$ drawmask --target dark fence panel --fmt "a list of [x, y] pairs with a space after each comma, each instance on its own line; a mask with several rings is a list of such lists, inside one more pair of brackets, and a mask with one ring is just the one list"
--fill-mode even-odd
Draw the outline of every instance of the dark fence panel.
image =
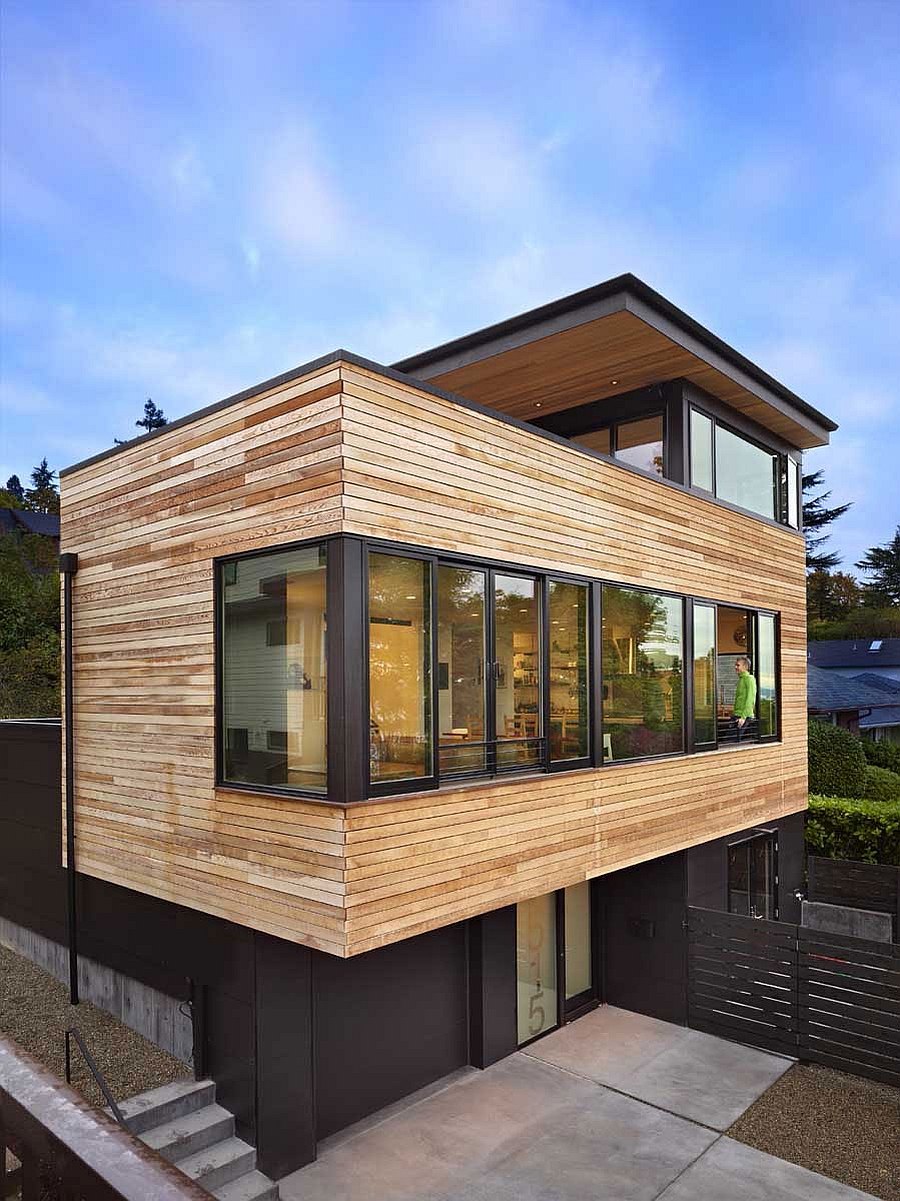
[[797, 1004], [797, 950], [796, 927], [783, 923], [747, 918], [736, 915], [691, 907], [688, 911], [688, 1024], [693, 1028], [782, 1053], [796, 1054]]
[[843, 905], [892, 914], [894, 921], [894, 941], [900, 939], [900, 867], [889, 865], [808, 856], [808, 900], [818, 902]]
[[799, 935], [799, 1026], [801, 1058], [900, 1086], [900, 947], [800, 928]]
[[900, 1086], [900, 947], [778, 923], [691, 907], [687, 908], [689, 974], [688, 1023], [692, 1028]]

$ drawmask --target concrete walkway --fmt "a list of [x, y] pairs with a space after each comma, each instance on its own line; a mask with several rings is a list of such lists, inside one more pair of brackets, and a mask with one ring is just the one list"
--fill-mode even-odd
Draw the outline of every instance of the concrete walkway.
[[282, 1201], [723, 1201], [861, 1201], [870, 1196], [726, 1138], [722, 1132], [791, 1065], [786, 1059], [621, 1010], [604, 1007], [482, 1072], [468, 1068], [322, 1143], [318, 1161], [281, 1181]]

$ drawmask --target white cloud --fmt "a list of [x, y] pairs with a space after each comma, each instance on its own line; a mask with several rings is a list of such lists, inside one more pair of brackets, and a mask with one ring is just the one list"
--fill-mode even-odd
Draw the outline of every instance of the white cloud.
[[353, 226], [346, 202], [334, 178], [323, 162], [310, 131], [289, 127], [279, 135], [263, 154], [261, 167], [253, 185], [257, 210], [265, 229], [283, 248], [305, 255], [321, 256], [341, 251], [341, 245], [352, 238]]

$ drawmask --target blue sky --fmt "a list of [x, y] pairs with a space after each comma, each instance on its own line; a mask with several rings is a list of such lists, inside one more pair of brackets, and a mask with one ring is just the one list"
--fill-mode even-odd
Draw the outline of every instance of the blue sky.
[[0, 478], [26, 473], [45, 454], [56, 469], [130, 436], [148, 394], [173, 418], [340, 346], [386, 362], [624, 271], [633, 271], [842, 424], [830, 447], [807, 458], [824, 469], [835, 499], [855, 501], [833, 536], [847, 567], [900, 521], [900, 5], [891, 0], [732, 4], [629, 0], [621, 4], [472, 0], [450, 3], [247, 0], [4, 0], [2, 8], [2, 416]]

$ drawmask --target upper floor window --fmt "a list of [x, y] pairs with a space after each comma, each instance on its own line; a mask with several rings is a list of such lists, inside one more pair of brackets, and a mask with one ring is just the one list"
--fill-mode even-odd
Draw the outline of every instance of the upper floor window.
[[791, 525], [796, 529], [799, 525], [800, 485], [799, 465], [796, 460], [756, 443], [700, 410], [692, 408], [690, 412], [690, 481], [692, 486], [712, 493], [717, 497], [770, 519]]
[[290, 788], [319, 793], [326, 791], [326, 546], [319, 544], [281, 552], [234, 559], [220, 565], [221, 706], [222, 728], [220, 774], [226, 782]]
[[573, 436], [571, 440], [578, 444], [607, 455], [656, 475], [664, 476], [664, 419], [661, 413], [611, 423]]

